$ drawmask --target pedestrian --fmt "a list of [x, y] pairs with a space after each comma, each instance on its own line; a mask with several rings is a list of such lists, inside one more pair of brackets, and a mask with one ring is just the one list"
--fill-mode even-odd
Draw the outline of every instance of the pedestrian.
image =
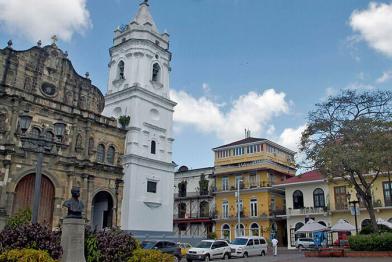
[[271, 239], [273, 250], [274, 257], [275, 256], [277, 256], [277, 251], [278, 241], [274, 236], [272, 240]]

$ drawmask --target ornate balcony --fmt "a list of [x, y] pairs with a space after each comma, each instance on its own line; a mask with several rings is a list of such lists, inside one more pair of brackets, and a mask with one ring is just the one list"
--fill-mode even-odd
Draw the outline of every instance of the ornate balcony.
[[326, 207], [305, 207], [300, 209], [296, 209], [288, 208], [287, 211], [287, 216], [294, 216], [311, 215], [322, 214], [328, 211], [328, 208]]

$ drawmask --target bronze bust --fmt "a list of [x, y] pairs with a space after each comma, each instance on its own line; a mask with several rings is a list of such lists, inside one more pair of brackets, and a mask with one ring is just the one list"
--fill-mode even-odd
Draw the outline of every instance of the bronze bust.
[[64, 207], [67, 207], [68, 211], [66, 218], [77, 218], [81, 219], [82, 217], [82, 213], [84, 209], [84, 205], [82, 201], [80, 199], [79, 201], [80, 193], [80, 188], [76, 187], [73, 187], [71, 190], [72, 198], [68, 200], [66, 200], [63, 204]]

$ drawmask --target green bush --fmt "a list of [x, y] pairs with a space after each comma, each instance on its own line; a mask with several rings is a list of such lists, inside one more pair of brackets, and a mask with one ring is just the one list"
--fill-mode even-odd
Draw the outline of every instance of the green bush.
[[[375, 233], [373, 227], [370, 225], [365, 227], [360, 231], [360, 234], [362, 234], [366, 235]], [[392, 229], [391, 229], [388, 227], [384, 225], [378, 225], [378, 233], [381, 233], [388, 232], [392, 233]]]
[[12, 249], [14, 250], [9, 250], [5, 252], [0, 255], [0, 262], [55, 262], [46, 251], [30, 249]]
[[13, 229], [20, 225], [27, 224], [29, 224], [31, 220], [32, 214], [31, 210], [29, 209], [22, 209], [24, 210], [19, 210], [16, 214], [10, 217], [7, 221], [7, 222], [6, 226]]
[[349, 240], [350, 247], [352, 250], [359, 251], [392, 251], [392, 233], [380, 233], [382, 234], [374, 233], [376, 234], [350, 236]]
[[172, 255], [159, 252], [160, 251], [152, 250], [141, 249], [137, 249], [133, 252], [133, 256], [127, 261], [130, 262], [173, 262], [175, 258]]

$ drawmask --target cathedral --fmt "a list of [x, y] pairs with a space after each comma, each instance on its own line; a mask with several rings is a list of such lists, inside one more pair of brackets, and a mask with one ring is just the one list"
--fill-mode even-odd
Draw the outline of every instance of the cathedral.
[[105, 99], [105, 105], [104, 114], [118, 119], [129, 119], [124, 123], [127, 131], [124, 156], [122, 162], [124, 170], [124, 187], [121, 217], [121, 229], [136, 232], [173, 232], [173, 193], [174, 165], [172, 161], [172, 145], [173, 141], [172, 126], [174, 108], [176, 103], [169, 99], [169, 81], [171, 54], [169, 50], [169, 36], [166, 32], [160, 33], [151, 15], [148, 2], [144, 1], [140, 4], [138, 12], [132, 21], [127, 25], [117, 28], [114, 33], [113, 45], [110, 50], [108, 90]]

